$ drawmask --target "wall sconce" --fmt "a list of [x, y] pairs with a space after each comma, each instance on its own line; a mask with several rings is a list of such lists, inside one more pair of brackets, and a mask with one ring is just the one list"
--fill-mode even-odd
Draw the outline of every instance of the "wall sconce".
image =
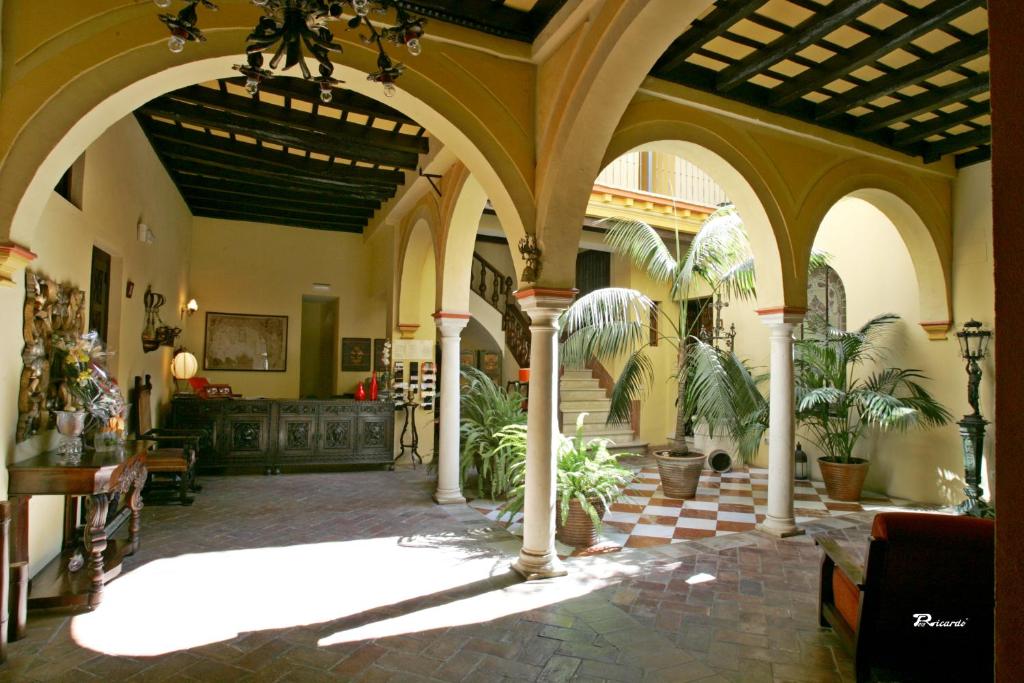
[[181, 317], [183, 318], [187, 316], [190, 317], [198, 310], [198, 304], [195, 298], [191, 298], [181, 309]]
[[135, 284], [132, 280], [128, 279], [126, 286], [126, 298], [131, 299], [133, 295]]

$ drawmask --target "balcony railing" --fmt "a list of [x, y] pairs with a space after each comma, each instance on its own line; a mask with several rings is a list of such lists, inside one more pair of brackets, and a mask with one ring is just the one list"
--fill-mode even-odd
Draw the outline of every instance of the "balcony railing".
[[681, 202], [703, 206], [714, 207], [729, 200], [724, 191], [709, 175], [693, 164], [683, 159], [675, 158], [667, 164], [664, 158], [659, 159], [660, 163], [652, 163], [652, 155], [644, 152], [634, 152], [620, 157], [607, 166], [597, 178], [596, 184], [616, 189], [671, 197]]

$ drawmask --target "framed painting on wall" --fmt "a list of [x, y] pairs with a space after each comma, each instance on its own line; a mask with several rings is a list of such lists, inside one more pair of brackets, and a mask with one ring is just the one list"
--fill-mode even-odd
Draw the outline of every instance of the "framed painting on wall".
[[476, 367], [477, 364], [476, 351], [472, 350], [462, 350], [460, 353], [460, 365], [466, 365]]
[[389, 362], [386, 363], [383, 358], [387, 339], [381, 338], [377, 338], [373, 340], [373, 368], [375, 372], [389, 371]]
[[494, 381], [500, 384], [501, 380], [501, 355], [493, 351], [479, 351], [479, 357], [478, 366], [481, 371]]
[[370, 338], [344, 338], [342, 341], [342, 355], [341, 370], [344, 372], [354, 371], [359, 372], [371, 372], [373, 359]]
[[206, 323], [203, 366], [205, 370], [230, 371], [285, 372], [287, 365], [287, 350], [288, 316], [207, 312]]

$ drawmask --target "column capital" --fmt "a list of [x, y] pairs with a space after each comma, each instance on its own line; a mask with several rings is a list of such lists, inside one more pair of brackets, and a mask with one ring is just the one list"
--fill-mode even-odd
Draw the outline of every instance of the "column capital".
[[549, 324], [554, 322], [562, 312], [570, 306], [578, 293], [578, 289], [560, 289], [532, 287], [527, 289], [516, 291], [515, 296], [519, 302], [521, 307], [529, 316], [532, 323]]
[[460, 336], [462, 330], [467, 326], [471, 317], [470, 313], [446, 311], [437, 311], [433, 315], [437, 327], [443, 337], [456, 337]]
[[399, 330], [401, 339], [409, 340], [414, 338], [416, 333], [421, 325], [418, 323], [400, 323], [396, 326]]
[[762, 323], [769, 326], [784, 324], [794, 325], [803, 322], [807, 312], [807, 307], [785, 306], [760, 309], [755, 310]]
[[14, 286], [13, 275], [23, 269], [31, 262], [36, 259], [37, 255], [28, 249], [12, 242], [0, 243], [0, 286]]

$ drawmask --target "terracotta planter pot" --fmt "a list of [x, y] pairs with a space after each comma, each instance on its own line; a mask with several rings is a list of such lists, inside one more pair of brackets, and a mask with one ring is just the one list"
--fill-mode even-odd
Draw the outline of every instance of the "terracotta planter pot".
[[848, 464], [828, 461], [819, 457], [818, 461], [829, 497], [836, 501], [855, 502], [859, 501], [869, 465], [868, 461], [855, 458]]
[[[574, 499], [570, 501], [569, 512], [565, 524], [561, 524], [561, 514], [556, 512], [556, 537], [563, 543], [576, 547], [588, 548], [597, 544], [598, 540], [597, 531], [591, 519], [583, 509], [578, 500]], [[599, 518], [603, 517], [605, 510], [603, 503], [599, 500], [590, 501], [597, 510]]]
[[686, 499], [695, 497], [700, 475], [705, 466], [706, 455], [700, 453], [677, 457], [669, 455], [664, 451], [654, 453], [656, 460], [664, 494], [668, 497], [678, 499]]

